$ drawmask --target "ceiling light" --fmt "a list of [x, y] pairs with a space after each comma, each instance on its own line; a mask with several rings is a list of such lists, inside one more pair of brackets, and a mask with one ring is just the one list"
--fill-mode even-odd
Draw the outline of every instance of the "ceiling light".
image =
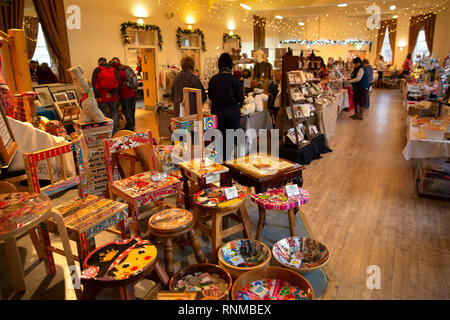
[[283, 16], [277, 15], [274, 17], [277, 19], [281, 19], [279, 20], [283, 19]]
[[396, 9], [396, 5], [392, 5], [388, 8], [391, 10], [395, 10]]
[[304, 26], [304, 23], [302, 22], [297, 23], [301, 26]]
[[188, 16], [186, 19], [186, 23], [191, 24], [195, 24], [195, 20], [192, 16]]
[[240, 6], [245, 9], [248, 10], [252, 10], [252, 8], [248, 5], [241, 3]]
[[230, 31], [234, 31], [235, 29], [235, 25], [233, 21], [230, 21], [227, 26], [228, 30]]
[[398, 17], [398, 15], [394, 15], [393, 18], [393, 19], [397, 19]]
[[346, 7], [349, 5], [346, 3], [342, 3], [337, 5], [339, 7]]

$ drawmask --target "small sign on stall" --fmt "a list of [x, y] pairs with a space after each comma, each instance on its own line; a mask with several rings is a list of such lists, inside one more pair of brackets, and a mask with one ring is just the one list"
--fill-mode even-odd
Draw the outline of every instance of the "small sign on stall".
[[288, 199], [289, 198], [293, 196], [296, 196], [300, 194], [299, 189], [297, 184], [293, 184], [295, 185], [288, 185], [285, 187]]
[[236, 187], [225, 188], [224, 190], [227, 200], [231, 200], [236, 198], [238, 197], [238, 193]]

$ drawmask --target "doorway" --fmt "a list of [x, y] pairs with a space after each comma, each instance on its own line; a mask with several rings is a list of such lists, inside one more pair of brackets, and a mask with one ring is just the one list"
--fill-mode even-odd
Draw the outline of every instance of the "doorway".
[[154, 47], [136, 46], [128, 46], [126, 49], [126, 53], [127, 63], [131, 68], [137, 72], [139, 82], [139, 86], [137, 90], [137, 100], [136, 107], [151, 109], [157, 104], [157, 93], [156, 70], [156, 51]]

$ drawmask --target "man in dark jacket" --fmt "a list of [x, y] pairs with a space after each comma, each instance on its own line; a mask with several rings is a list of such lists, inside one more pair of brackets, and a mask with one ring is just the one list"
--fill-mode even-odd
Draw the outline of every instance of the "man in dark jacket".
[[107, 118], [113, 119], [114, 125], [113, 134], [117, 131], [118, 125], [118, 117], [117, 113], [118, 103], [118, 95], [120, 87], [120, 78], [118, 72], [111, 66], [103, 63], [94, 70], [92, 77], [92, 85], [94, 92], [96, 98], [100, 109], [104, 114]]
[[369, 73], [365, 68], [360, 58], [358, 57], [353, 60], [354, 69], [351, 75], [351, 78], [348, 82], [352, 83], [353, 93], [353, 101], [355, 110], [355, 114], [351, 116], [352, 119], [357, 120], [363, 120], [363, 108], [367, 107], [367, 96], [369, 93]]
[[[207, 96], [204, 88], [198, 76], [194, 75], [195, 62], [192, 57], [184, 57], [181, 62], [182, 71], [178, 73], [174, 80], [172, 87], [172, 100], [174, 104], [175, 114], [176, 118], [180, 116], [180, 105], [183, 101], [183, 88], [189, 88], [200, 89], [202, 93], [202, 104], [207, 100]], [[190, 93], [189, 98], [190, 110], [190, 114], [196, 114], [197, 112], [196, 100], [194, 95]]]

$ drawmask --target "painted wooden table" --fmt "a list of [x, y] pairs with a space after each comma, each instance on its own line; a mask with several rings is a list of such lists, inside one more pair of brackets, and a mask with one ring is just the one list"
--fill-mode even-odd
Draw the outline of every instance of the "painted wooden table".
[[287, 211], [289, 219], [290, 235], [295, 237], [295, 215], [297, 212], [299, 207], [307, 203], [309, 198], [309, 192], [299, 187], [298, 186], [299, 194], [288, 197], [285, 187], [277, 189], [273, 189], [262, 193], [252, 195], [250, 199], [258, 205], [259, 211], [259, 219], [257, 229], [256, 240], [259, 240], [265, 219], [266, 209], [278, 211]]
[[[236, 187], [238, 197], [230, 200], [226, 199], [225, 191], [226, 187], [206, 189], [197, 193], [194, 197], [195, 214], [198, 218], [197, 227], [211, 238], [211, 259], [213, 263], [217, 263], [217, 251], [222, 245], [222, 239], [238, 232], [242, 231], [244, 238], [252, 239], [253, 235], [249, 218], [245, 205], [246, 193], [246, 188], [238, 185]], [[230, 217], [239, 223], [224, 230], [223, 229], [223, 217]], [[212, 220], [211, 227], [206, 223], [210, 218]]]
[[278, 188], [284, 186], [289, 182], [293, 182], [300, 186], [303, 186], [302, 171], [305, 166], [280, 158], [275, 158], [262, 153], [257, 155], [247, 156], [224, 162], [224, 165], [229, 168], [231, 177], [239, 183], [248, 187], [254, 187], [257, 194], [265, 191], [269, 188]]
[[84, 261], [84, 269], [81, 276], [81, 282], [85, 286], [84, 293], [84, 299], [94, 299], [98, 290], [102, 288], [117, 288], [122, 300], [134, 299], [134, 285], [152, 271], [155, 270], [165, 286], [168, 282], [168, 276], [161, 267], [157, 258], [157, 250], [155, 246], [148, 241], [137, 238], [133, 238], [120, 242], [112, 242], [98, 248], [91, 252]]
[[51, 210], [52, 207], [50, 199], [45, 195], [33, 193], [11, 193], [7, 194], [0, 194], [0, 241], [5, 241], [6, 252], [11, 273], [14, 283], [16, 292], [25, 292], [25, 285], [22, 265], [18, 251], [16, 240], [17, 237], [51, 218], [57, 223], [59, 233], [61, 237], [68, 266], [74, 266], [74, 260], [65, 226], [61, 215]]
[[184, 202], [186, 210], [191, 210], [191, 205], [189, 199], [189, 186], [188, 182], [191, 180], [196, 183], [197, 183], [201, 190], [205, 189], [208, 184], [219, 182], [221, 186], [225, 186], [227, 183], [227, 176], [229, 169], [222, 165], [207, 159], [201, 160], [197, 159], [180, 163], [178, 165], [181, 171], [183, 184]]

